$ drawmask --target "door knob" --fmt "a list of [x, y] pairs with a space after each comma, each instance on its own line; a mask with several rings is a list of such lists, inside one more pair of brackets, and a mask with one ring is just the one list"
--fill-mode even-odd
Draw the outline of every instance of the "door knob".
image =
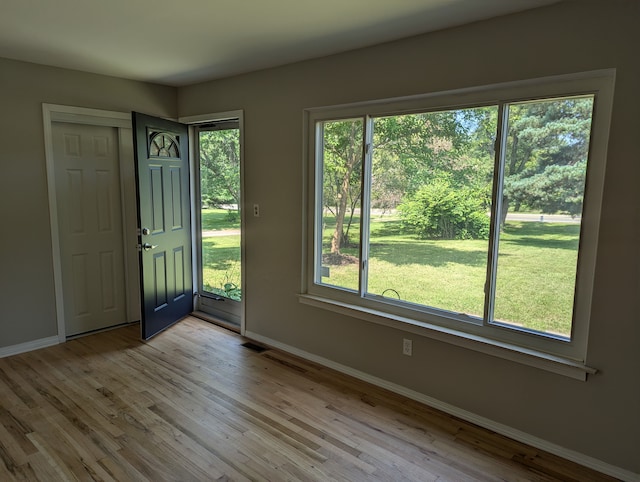
[[152, 245], [148, 243], [144, 243], [142, 246], [142, 248], [146, 251], [148, 251], [154, 249], [158, 247], [157, 245]]
[[151, 230], [150, 229], [145, 227], [146, 228], [142, 228], [142, 235], [147, 235], [151, 234]]

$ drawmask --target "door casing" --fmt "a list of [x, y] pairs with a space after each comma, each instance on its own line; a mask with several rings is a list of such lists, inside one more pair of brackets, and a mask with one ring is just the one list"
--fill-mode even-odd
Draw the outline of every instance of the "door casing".
[[[60, 242], [58, 229], [57, 206], [52, 135], [51, 126], [52, 122], [64, 122], [115, 127], [118, 131], [120, 163], [121, 186], [124, 228], [124, 251], [127, 268], [125, 274], [127, 302], [127, 322], [140, 321], [141, 302], [139, 286], [140, 280], [137, 246], [137, 207], [135, 181], [135, 166], [131, 116], [130, 112], [120, 112], [45, 103], [42, 106], [50, 224], [53, 257], [54, 289], [56, 304], [57, 334], [59, 343], [66, 342], [62, 280], [60, 260]], [[241, 205], [245, 206], [244, 163], [244, 110], [229, 111], [182, 117], [177, 120], [185, 124], [212, 122], [228, 119], [238, 118], [240, 127], [241, 173]], [[198, 200], [196, 194], [196, 166], [193, 157], [190, 161], [191, 177], [191, 208], [195, 211]], [[245, 237], [241, 237], [241, 256], [243, 261], [241, 266], [242, 292], [246, 294]], [[240, 318], [240, 333], [245, 334], [245, 296], [243, 296]], [[197, 251], [196, 240], [198, 235], [196, 223], [192, 223], [192, 248]], [[193, 260], [194, 286], [197, 286], [197, 261], [194, 255]], [[245, 225], [246, 209], [241, 209], [241, 224], [243, 231]], [[191, 144], [190, 156], [195, 152]], [[190, 130], [190, 143], [194, 141]]]
[[[218, 122], [237, 118], [239, 124], [240, 146], [240, 177], [241, 201], [240, 220], [242, 233], [241, 238], [241, 288], [243, 295], [240, 304], [240, 333], [245, 334], [245, 313], [246, 285], [245, 238], [244, 234], [246, 223], [245, 195], [244, 172], [244, 110], [239, 110], [228, 111], [183, 117], [179, 118], [179, 122], [190, 125]], [[197, 151], [197, 140], [192, 127], [189, 132], [190, 144], [190, 155], [192, 206], [192, 210], [195, 214], [200, 208], [200, 193], [198, 163], [194, 156]], [[201, 231], [200, 216], [194, 216], [192, 226], [194, 287], [200, 286], [199, 271], [202, 256], [198, 241]], [[204, 308], [205, 313], [224, 318], [225, 313], [217, 313], [209, 307], [203, 306], [206, 302], [199, 297], [196, 292], [194, 307], [195, 311]]]
[[126, 294], [123, 221], [122, 214], [118, 143], [118, 131], [112, 127], [52, 122], [56, 179], [56, 189], [63, 282], [66, 335], [73, 336], [117, 326], [126, 322]]
[[64, 309], [64, 296], [62, 278], [60, 235], [58, 225], [58, 202], [56, 193], [52, 128], [52, 122], [62, 122], [113, 127], [117, 129], [119, 145], [121, 198], [123, 229], [123, 245], [125, 261], [126, 305], [126, 323], [140, 320], [139, 273], [138, 269], [136, 244], [137, 234], [134, 163], [133, 158], [133, 143], [131, 125], [131, 114], [125, 113], [51, 104], [43, 104], [43, 114], [46, 166], [49, 204], [50, 227], [51, 231], [58, 342], [66, 342], [66, 333]]

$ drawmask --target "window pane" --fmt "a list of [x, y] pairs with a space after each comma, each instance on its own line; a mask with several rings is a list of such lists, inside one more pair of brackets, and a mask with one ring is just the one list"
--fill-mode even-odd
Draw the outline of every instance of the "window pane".
[[513, 326], [570, 339], [580, 230], [593, 105], [593, 96], [511, 104], [508, 109], [508, 136], [505, 154], [505, 175], [501, 217], [501, 230], [498, 256], [494, 320]]
[[338, 121], [329, 121], [322, 123], [322, 199], [319, 207], [322, 211], [321, 240], [317, 250], [322, 258], [316, 261], [316, 280], [322, 283], [354, 290], [359, 288], [359, 272], [361, 188], [363, 145], [363, 119], [351, 119]]
[[484, 288], [488, 255], [489, 217], [493, 173], [497, 107], [487, 107], [376, 118], [374, 122], [368, 274], [368, 293], [451, 311], [482, 317], [484, 309]]
[[241, 247], [240, 224], [240, 128], [227, 128], [229, 129], [203, 131], [199, 131], [199, 149], [201, 188], [202, 260], [202, 291], [241, 302]]

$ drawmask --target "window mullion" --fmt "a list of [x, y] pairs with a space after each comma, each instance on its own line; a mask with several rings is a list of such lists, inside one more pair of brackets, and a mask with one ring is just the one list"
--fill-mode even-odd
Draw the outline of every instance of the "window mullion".
[[501, 216], [503, 204], [502, 199], [503, 195], [506, 148], [508, 129], [508, 104], [501, 102], [498, 106], [498, 118], [495, 145], [495, 161], [491, 209], [491, 219], [489, 247], [485, 288], [484, 324], [487, 325], [494, 319], [494, 312], [498, 255], [502, 216]]
[[369, 115], [365, 119], [363, 137], [363, 165], [361, 187], [362, 185], [361, 202], [360, 229], [361, 236], [360, 239], [360, 279], [359, 288], [360, 296], [364, 297], [368, 289], [369, 250], [370, 228], [371, 185], [372, 169], [373, 143], [373, 120]]

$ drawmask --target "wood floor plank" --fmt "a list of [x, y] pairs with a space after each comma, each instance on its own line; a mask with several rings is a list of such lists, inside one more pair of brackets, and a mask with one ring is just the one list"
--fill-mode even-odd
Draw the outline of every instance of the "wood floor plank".
[[130, 326], [73, 340], [61, 345], [0, 359], [0, 481], [22, 480], [49, 481], [65, 480], [140, 481], [262, 480], [343, 481], [526, 481], [549, 482], [558, 480], [605, 481], [613, 479], [475, 426], [434, 409], [305, 360], [271, 349], [258, 353], [242, 346], [246, 340], [237, 334], [190, 317], [145, 343], [139, 340], [139, 326]]
[[[58, 439], [58, 434], [52, 434], [49, 430], [40, 432], [35, 432], [29, 435], [29, 437], [37, 448], [39, 452], [47, 462], [51, 468], [45, 472], [54, 472], [61, 476], [59, 480], [82, 480], [82, 474], [84, 469], [79, 458], [70, 455], [72, 449]], [[77, 473], [80, 477], [75, 477]], [[42, 480], [50, 480], [48, 479], [39, 479]]]

